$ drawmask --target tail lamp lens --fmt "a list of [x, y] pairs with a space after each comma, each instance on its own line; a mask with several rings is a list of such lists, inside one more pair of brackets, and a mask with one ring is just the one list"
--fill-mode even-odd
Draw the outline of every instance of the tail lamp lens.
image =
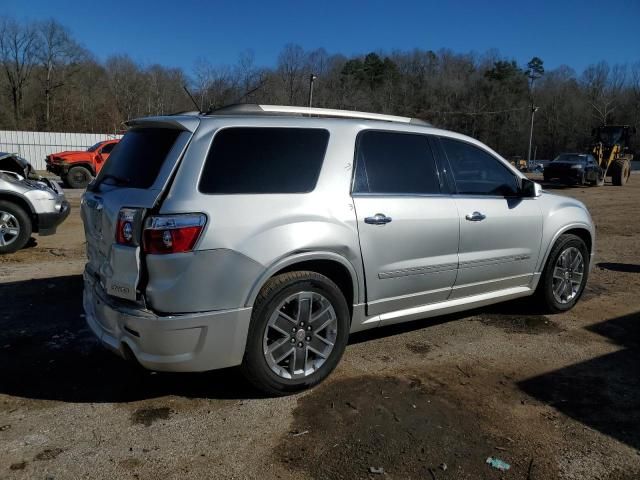
[[143, 245], [145, 253], [152, 254], [163, 254], [182, 253], [192, 251], [204, 228], [206, 221], [206, 217], [202, 214], [189, 214], [185, 215], [155, 216], [149, 218], [146, 223], [147, 225], [143, 234]]
[[134, 231], [136, 215], [139, 210], [130, 208], [123, 208], [119, 211], [116, 229], [116, 242], [121, 245], [132, 245], [130, 246], [138, 245], [134, 235]]

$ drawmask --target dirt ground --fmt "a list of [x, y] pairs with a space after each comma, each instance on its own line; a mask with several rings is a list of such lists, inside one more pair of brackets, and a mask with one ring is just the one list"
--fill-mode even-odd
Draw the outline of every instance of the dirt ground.
[[[597, 225], [597, 257], [584, 298], [572, 312], [547, 317], [536, 313], [535, 305], [515, 303], [354, 335], [340, 365], [328, 381], [309, 392], [285, 398], [261, 398], [244, 383], [235, 370], [196, 374], [163, 374], [138, 370], [98, 346], [85, 325], [81, 304], [84, 241], [78, 212], [80, 192], [68, 191], [74, 211], [56, 236], [38, 238], [25, 250], [0, 260], [0, 479], [157, 479], [271, 478], [292, 479], [640, 479], [640, 175], [634, 174], [628, 186], [553, 188], [554, 193], [577, 197], [588, 205]], [[504, 473], [486, 464], [487, 457], [499, 458], [512, 466]]]

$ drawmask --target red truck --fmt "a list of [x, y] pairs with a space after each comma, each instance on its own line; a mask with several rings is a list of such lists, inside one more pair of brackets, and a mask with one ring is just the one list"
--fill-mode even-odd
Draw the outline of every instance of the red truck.
[[51, 172], [59, 176], [67, 187], [76, 188], [85, 188], [99, 172], [115, 146], [120, 141], [117, 139], [99, 142], [85, 151], [65, 151], [48, 155], [45, 159], [47, 171]]

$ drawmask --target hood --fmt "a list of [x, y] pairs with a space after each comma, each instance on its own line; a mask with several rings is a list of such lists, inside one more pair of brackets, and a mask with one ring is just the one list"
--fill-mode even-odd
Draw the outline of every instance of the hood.
[[64, 151], [62, 152], [54, 153], [48, 156], [51, 158], [55, 157], [60, 158], [65, 161], [72, 161], [83, 160], [92, 158], [92, 152], [84, 151]]
[[5, 171], [12, 172], [24, 177], [29, 177], [29, 175], [33, 170], [33, 168], [29, 162], [16, 154], [10, 153], [4, 153], [0, 152], [0, 170]]

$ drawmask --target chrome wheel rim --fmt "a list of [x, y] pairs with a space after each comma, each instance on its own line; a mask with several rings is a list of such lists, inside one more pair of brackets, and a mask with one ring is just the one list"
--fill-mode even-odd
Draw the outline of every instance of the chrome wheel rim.
[[331, 302], [324, 296], [315, 292], [303, 291], [287, 297], [274, 311], [268, 320], [263, 337], [263, 352], [265, 359], [271, 370], [281, 378], [290, 379], [304, 378], [312, 374], [324, 365], [333, 350], [337, 336], [337, 316]]
[[20, 225], [17, 219], [13, 214], [4, 211], [0, 211], [0, 246], [6, 246], [10, 245], [16, 241], [19, 236], [20, 232]]
[[554, 267], [553, 276], [552, 289], [555, 300], [561, 304], [566, 304], [572, 301], [579, 293], [583, 281], [585, 264], [583, 256], [579, 249], [575, 247], [569, 247], [560, 254]]

